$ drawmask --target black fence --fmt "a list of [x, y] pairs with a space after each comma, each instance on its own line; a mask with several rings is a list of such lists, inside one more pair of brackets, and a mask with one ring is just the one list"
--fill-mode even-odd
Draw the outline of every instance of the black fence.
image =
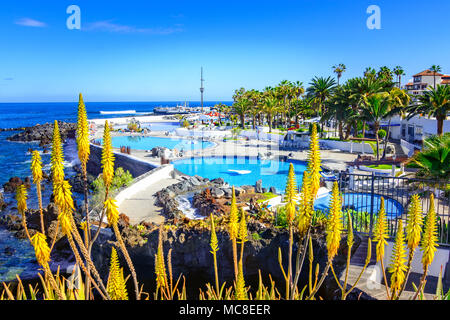
[[389, 233], [391, 237], [395, 236], [399, 219], [403, 220], [405, 227], [411, 197], [415, 194], [419, 195], [421, 200], [423, 216], [427, 214], [430, 203], [430, 194], [434, 192], [435, 198], [435, 208], [437, 215], [439, 229], [438, 234], [440, 244], [450, 244], [449, 226], [450, 216], [450, 210], [449, 181], [434, 181], [421, 179], [400, 177], [392, 177], [377, 175], [373, 173], [367, 175], [342, 172], [338, 176], [338, 183], [343, 196], [344, 222], [346, 223], [346, 218], [347, 214], [351, 214], [354, 231], [365, 234], [372, 235], [372, 230], [377, 218], [382, 196], [384, 198], [386, 211], [389, 224]]

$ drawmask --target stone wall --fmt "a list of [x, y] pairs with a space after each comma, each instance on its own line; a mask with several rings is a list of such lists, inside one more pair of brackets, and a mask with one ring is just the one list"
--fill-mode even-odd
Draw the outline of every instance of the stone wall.
[[[137, 177], [157, 167], [157, 166], [134, 157], [129, 155], [117, 153], [115, 151], [115, 170], [117, 167], [121, 167], [125, 170], [129, 171], [133, 177]], [[90, 148], [91, 153], [89, 160], [87, 164], [87, 169], [89, 173], [95, 176], [99, 175], [102, 171], [101, 164], [101, 157], [102, 147], [92, 144], [91, 143]]]

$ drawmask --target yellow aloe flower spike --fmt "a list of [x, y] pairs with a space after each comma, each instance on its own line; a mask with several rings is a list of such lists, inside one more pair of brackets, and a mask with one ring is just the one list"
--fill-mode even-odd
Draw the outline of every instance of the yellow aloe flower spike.
[[119, 214], [118, 207], [116, 204], [116, 200], [111, 198], [109, 198], [105, 201], [104, 205], [106, 209], [106, 214], [108, 221], [110, 225], [116, 225], [118, 222], [119, 218]]
[[106, 187], [108, 188], [111, 184], [114, 174], [114, 155], [112, 149], [111, 139], [110, 132], [110, 126], [108, 122], [109, 121], [105, 121], [103, 140], [102, 159], [101, 161], [103, 170], [102, 176]]
[[410, 250], [417, 248], [420, 242], [423, 223], [421, 207], [419, 196], [416, 194], [412, 196], [411, 201], [410, 209], [408, 213], [407, 223], [406, 230], [406, 235], [407, 245]]
[[109, 295], [112, 300], [128, 300], [128, 294], [126, 288], [126, 286], [123, 275], [123, 270], [120, 266], [118, 258], [117, 252], [113, 246], [112, 248], [109, 275], [107, 286], [107, 291]]
[[64, 180], [64, 168], [63, 163], [64, 159], [63, 154], [59, 129], [58, 123], [55, 119], [53, 133], [52, 149], [51, 158], [51, 168], [53, 183], [56, 183]]
[[162, 239], [162, 235], [161, 230], [159, 236], [159, 241], [157, 253], [155, 257], [155, 270], [157, 287], [160, 288], [165, 288], [167, 285], [167, 276], [164, 258]]
[[321, 162], [318, 137], [316, 124], [314, 122], [312, 129], [310, 140], [310, 148], [308, 156], [308, 166], [307, 171], [309, 172], [311, 180], [311, 193], [314, 200], [320, 187], [320, 182]]
[[232, 190], [232, 196], [230, 212], [229, 221], [229, 228], [230, 238], [232, 239], [236, 239], [238, 235], [238, 228], [239, 230], [238, 223], [238, 209], [236, 203], [235, 190], [233, 185]]
[[64, 181], [54, 184], [54, 195], [55, 203], [59, 209], [58, 219], [60, 222], [61, 228], [64, 234], [69, 235], [73, 229], [71, 221], [72, 217], [72, 213], [74, 209], [74, 205], [71, 190], [70, 192], [71, 187], [68, 181], [64, 180]]
[[31, 172], [32, 170], [33, 181], [35, 184], [39, 184], [41, 181], [43, 176], [42, 171], [42, 164], [41, 157], [38, 151], [34, 150], [32, 153]]
[[37, 261], [42, 267], [47, 266], [47, 265], [50, 260], [50, 249], [47, 243], [45, 235], [39, 232], [36, 233], [36, 234], [31, 237], [31, 243], [34, 248], [35, 253]]
[[239, 243], [242, 244], [243, 244], [248, 241], [248, 233], [246, 221], [246, 216], [245, 212], [241, 207], [241, 216], [239, 224], [238, 237]]
[[300, 198], [299, 214], [298, 219], [298, 231], [301, 237], [305, 236], [308, 229], [311, 223], [313, 212], [313, 200], [311, 194], [311, 189], [309, 176], [308, 172], [305, 171], [303, 175], [303, 180]]
[[217, 235], [215, 230], [214, 217], [212, 213], [211, 213], [210, 217], [211, 221], [211, 236], [210, 243], [211, 251], [210, 251], [213, 256], [214, 264], [215, 275], [216, 289], [216, 293], [219, 297], [220, 293], [220, 288], [218, 275], [217, 254], [218, 249], [219, 251]]
[[27, 210], [27, 191], [25, 186], [23, 185], [19, 185], [17, 188], [16, 192], [17, 208], [20, 214], [24, 215], [26, 210]]
[[71, 187], [70, 183], [66, 180], [63, 181], [55, 184], [54, 191], [54, 199], [55, 203], [59, 208], [60, 210], [65, 212], [67, 211], [72, 212], [74, 209], [74, 204], [72, 196]]
[[391, 259], [391, 263], [388, 270], [392, 274], [391, 279], [391, 288], [394, 292], [398, 292], [402, 287], [405, 280], [406, 273], [407, 269], [406, 262], [406, 256], [405, 239], [402, 220], [400, 218], [397, 233], [393, 249], [393, 253]]
[[213, 214], [210, 215], [211, 221], [211, 236], [210, 243], [211, 251], [210, 251], [213, 255], [219, 250], [218, 246], [218, 242], [217, 235], [215, 230], [214, 219]]
[[421, 251], [423, 251], [422, 262], [425, 271], [434, 259], [434, 257], [436, 250], [438, 238], [437, 237], [437, 227], [436, 214], [434, 200], [434, 196], [432, 193], [429, 200], [430, 202], [428, 213], [426, 217], [426, 221], [424, 229], [423, 238], [421, 244]]
[[296, 180], [294, 167], [292, 163], [290, 163], [285, 193], [285, 200], [287, 203], [286, 205], [287, 219], [290, 226], [293, 222], [295, 217], [295, 208], [296, 202], [298, 198], [298, 193], [296, 184]]
[[335, 181], [333, 186], [331, 198], [330, 205], [329, 215], [327, 225], [327, 234], [326, 238], [328, 253], [328, 257], [330, 261], [335, 257], [339, 248], [343, 228], [342, 217], [342, 211], [341, 198], [339, 192], [339, 188], [337, 182]]
[[374, 232], [374, 237], [373, 242], [377, 242], [376, 249], [376, 253], [377, 261], [381, 261], [384, 256], [384, 250], [387, 243], [388, 235], [388, 231], [387, 220], [385, 210], [384, 199], [385, 198], [381, 197], [380, 209], [378, 213], [377, 222], [375, 225], [373, 232]]
[[77, 135], [78, 157], [83, 166], [86, 164], [89, 158], [90, 153], [89, 138], [89, 125], [87, 119], [87, 115], [83, 98], [81, 92], [79, 96], [78, 112]]
[[242, 261], [240, 261], [239, 264], [238, 270], [238, 274], [236, 286], [236, 300], [246, 300], [248, 299], [246, 290], [245, 286], [245, 282], [243, 272], [243, 268]]

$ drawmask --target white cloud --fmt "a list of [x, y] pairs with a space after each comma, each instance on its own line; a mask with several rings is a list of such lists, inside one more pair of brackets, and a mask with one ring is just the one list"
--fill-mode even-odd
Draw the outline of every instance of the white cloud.
[[139, 28], [132, 26], [118, 24], [111, 22], [111, 19], [106, 21], [101, 21], [90, 23], [85, 24], [82, 28], [82, 30], [89, 31], [98, 31], [118, 33], [140, 33], [144, 34], [165, 35], [181, 32], [183, 31], [182, 25], [176, 25], [173, 27], [144, 28]]
[[29, 18], [23, 18], [16, 20], [14, 23], [18, 25], [30, 27], [46, 27], [47, 25], [46, 23], [36, 20]]

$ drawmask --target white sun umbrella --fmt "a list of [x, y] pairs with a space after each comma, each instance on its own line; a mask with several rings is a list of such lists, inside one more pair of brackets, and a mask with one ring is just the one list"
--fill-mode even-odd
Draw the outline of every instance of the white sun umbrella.
[[200, 114], [199, 120], [204, 121], [209, 121], [213, 119], [213, 118], [207, 115], [202, 114], [201, 116]]

